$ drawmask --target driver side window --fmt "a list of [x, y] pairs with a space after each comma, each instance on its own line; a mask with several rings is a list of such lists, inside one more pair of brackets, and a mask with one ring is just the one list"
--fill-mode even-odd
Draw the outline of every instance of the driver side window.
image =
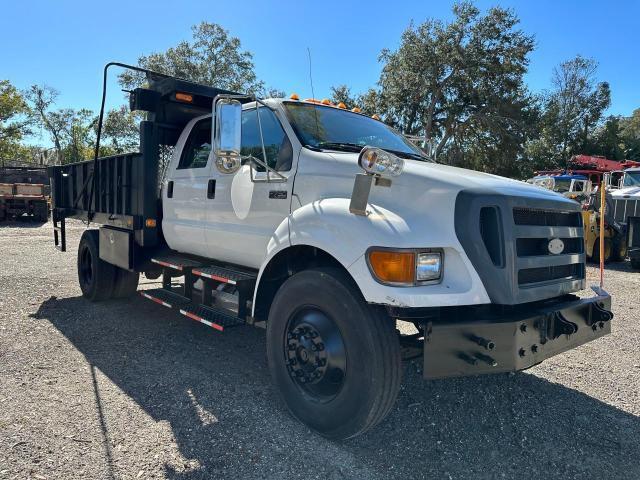
[[182, 153], [181, 158], [177, 169], [189, 169], [206, 167], [212, 149], [211, 142], [211, 118], [205, 118], [196, 123], [190, 133]]
[[[282, 127], [274, 112], [265, 107], [259, 107], [259, 112], [267, 161], [267, 165], [277, 171], [287, 171], [291, 170], [293, 154], [291, 142]], [[241, 155], [246, 156], [250, 155], [264, 161], [256, 109], [242, 110]], [[256, 171], [265, 171], [264, 167], [256, 165]]]

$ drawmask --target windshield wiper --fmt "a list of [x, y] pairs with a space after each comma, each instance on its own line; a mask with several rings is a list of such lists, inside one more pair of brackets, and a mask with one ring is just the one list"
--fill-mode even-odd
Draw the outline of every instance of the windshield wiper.
[[432, 160], [430, 159], [425, 155], [409, 152], [394, 150], [388, 149], [384, 149], [402, 158], [407, 158], [424, 161], [427, 161], [431, 162]]
[[360, 145], [355, 143], [339, 142], [321, 142], [315, 145], [316, 147], [324, 149], [328, 149], [358, 153], [359, 153], [365, 145]]

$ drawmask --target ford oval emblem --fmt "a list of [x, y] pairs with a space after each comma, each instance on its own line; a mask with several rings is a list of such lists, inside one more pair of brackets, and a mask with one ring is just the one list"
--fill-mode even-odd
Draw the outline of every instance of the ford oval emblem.
[[547, 246], [548, 250], [550, 253], [555, 255], [560, 254], [564, 251], [564, 242], [559, 238], [554, 238], [549, 241]]

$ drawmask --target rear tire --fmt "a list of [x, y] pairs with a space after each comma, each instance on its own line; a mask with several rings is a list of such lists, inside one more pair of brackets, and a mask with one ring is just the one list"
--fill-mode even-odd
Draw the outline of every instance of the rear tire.
[[322, 435], [334, 439], [347, 439], [363, 433], [383, 420], [394, 405], [401, 382], [401, 361], [398, 337], [393, 322], [382, 309], [368, 305], [350, 278], [343, 272], [334, 268], [317, 268], [295, 274], [286, 281], [277, 292], [270, 310], [267, 326], [267, 351], [271, 375], [292, 415]]
[[139, 281], [139, 272], [133, 272], [120, 268], [116, 267], [115, 286], [114, 284], [113, 298], [126, 298], [130, 297], [136, 293]]
[[78, 249], [77, 267], [79, 283], [84, 297], [93, 302], [106, 300], [112, 297], [114, 289], [116, 276], [116, 267], [104, 261], [99, 258], [99, 236], [97, 230], [86, 230], [82, 235]]
[[616, 234], [614, 238], [612, 243], [613, 245], [612, 260], [616, 262], [620, 262], [625, 260], [628, 252], [626, 236], [618, 234]]

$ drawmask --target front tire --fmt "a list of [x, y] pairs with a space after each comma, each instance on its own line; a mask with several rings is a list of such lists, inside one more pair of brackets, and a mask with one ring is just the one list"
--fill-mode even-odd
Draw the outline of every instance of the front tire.
[[271, 375], [292, 415], [324, 436], [334, 439], [347, 439], [358, 435], [373, 427], [385, 418], [395, 402], [401, 381], [401, 361], [398, 337], [393, 322], [382, 310], [367, 304], [351, 279], [342, 271], [332, 268], [318, 268], [297, 273], [288, 279], [277, 292], [270, 310], [267, 326], [267, 351]]
[[77, 267], [79, 284], [84, 297], [93, 302], [106, 300], [112, 297], [114, 289], [116, 277], [116, 267], [104, 261], [99, 258], [99, 236], [97, 230], [86, 230], [82, 236], [78, 248]]

